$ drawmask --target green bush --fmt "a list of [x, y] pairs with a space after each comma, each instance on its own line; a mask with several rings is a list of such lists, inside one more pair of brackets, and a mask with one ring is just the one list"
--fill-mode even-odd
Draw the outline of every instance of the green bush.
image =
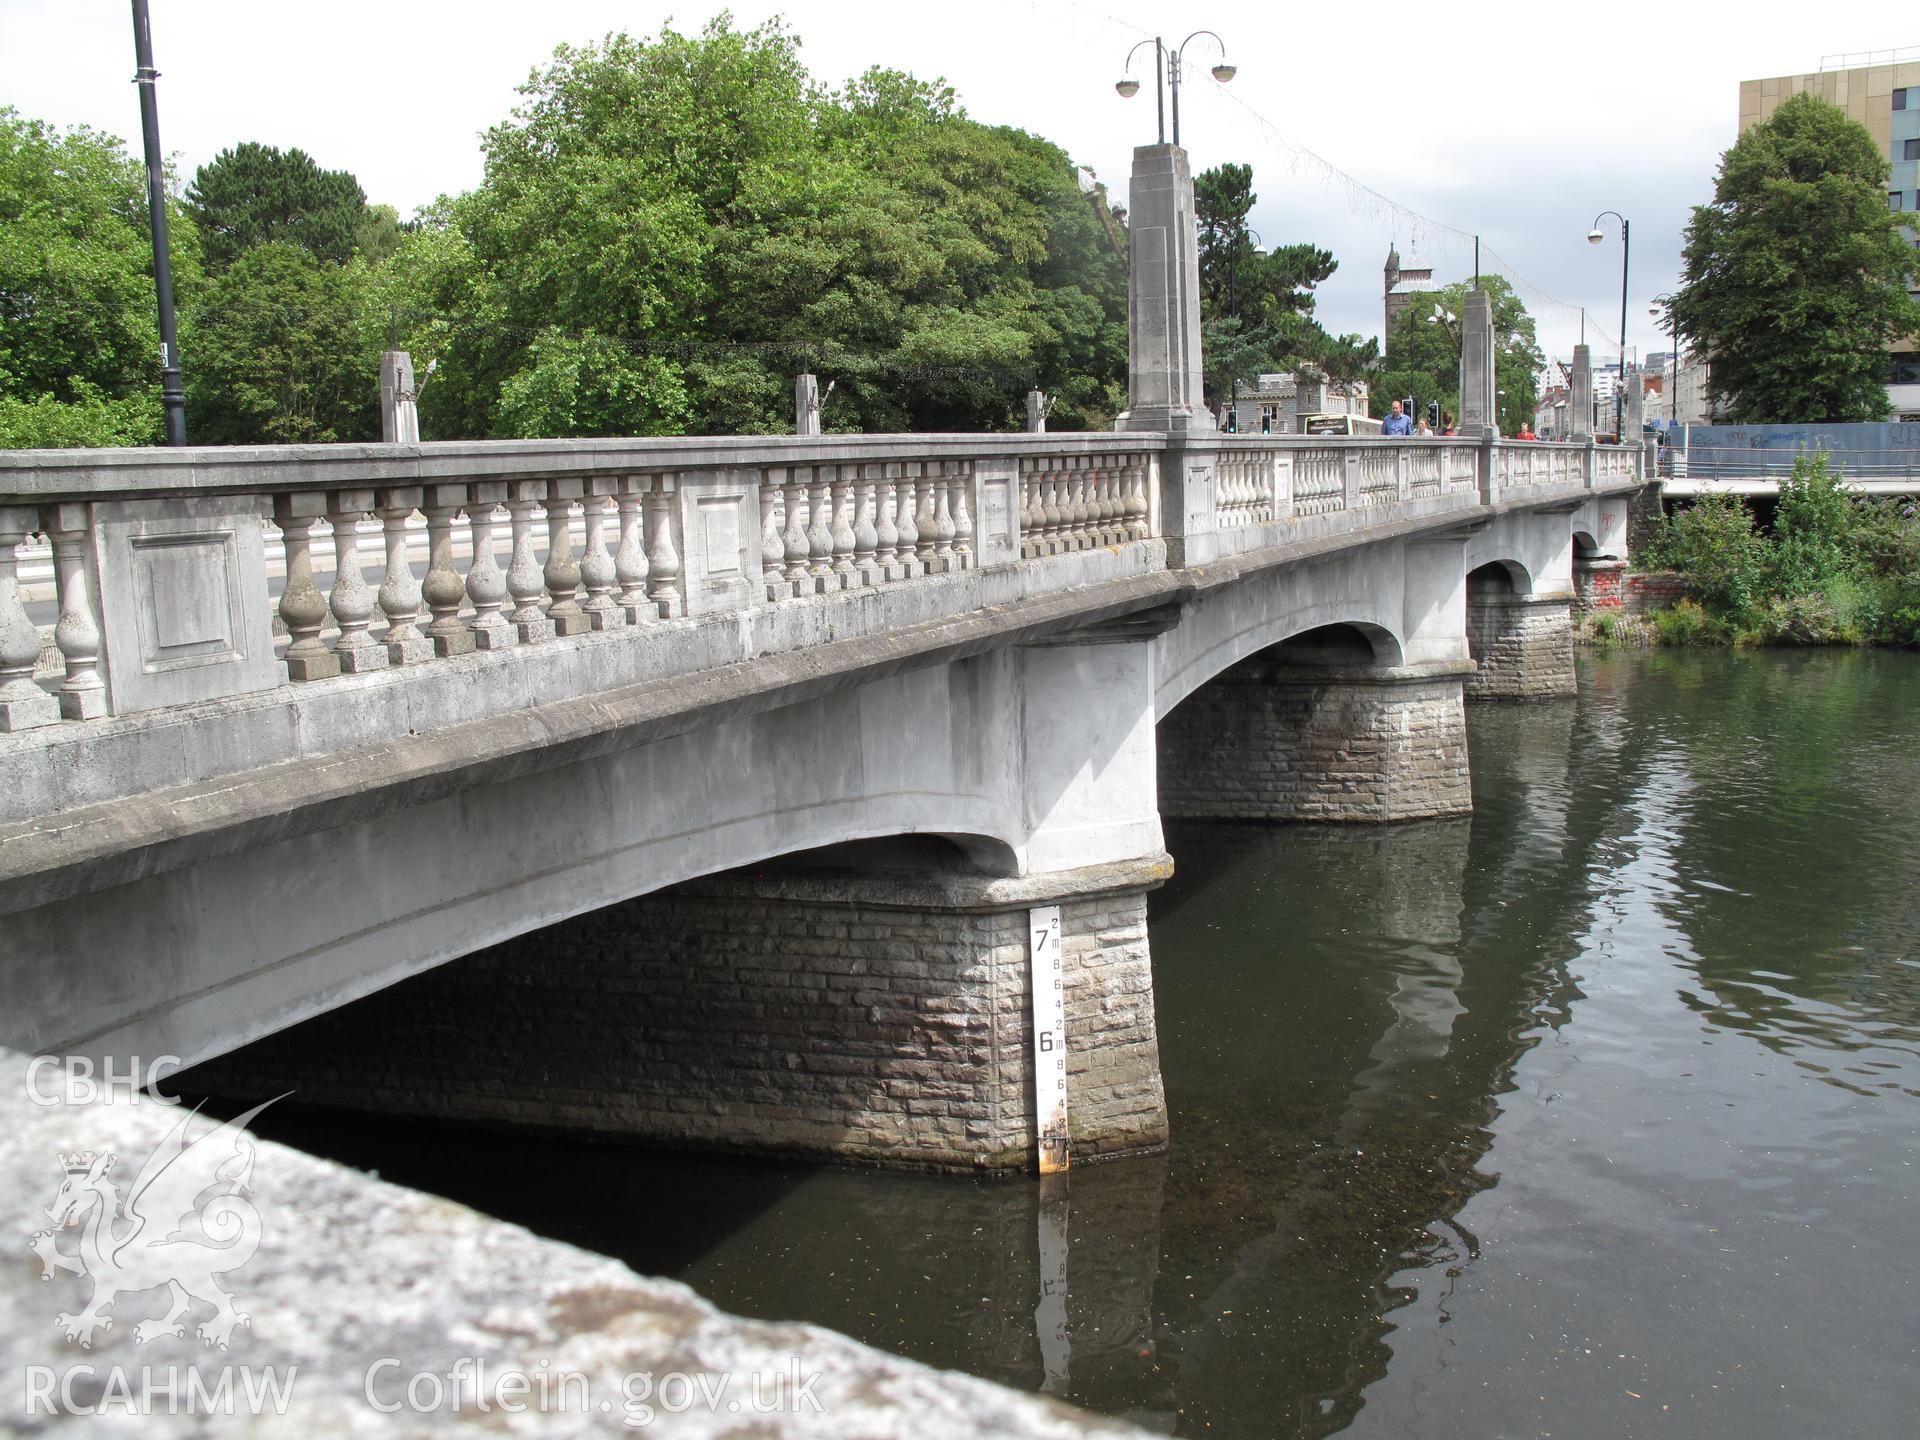
[[1737, 496], [1712, 494], [1701, 496], [1694, 504], [1662, 521], [1638, 558], [1649, 568], [1672, 569], [1686, 576], [1694, 593], [1711, 610], [1740, 617], [1751, 611], [1767, 588], [1773, 572], [1769, 544], [1754, 528], [1753, 516]]
[[1698, 602], [1690, 598], [1683, 598], [1670, 608], [1655, 612], [1652, 617], [1659, 642], [1664, 645], [1728, 644], [1736, 638], [1734, 628], [1726, 620], [1712, 614]]
[[1832, 466], [1826, 450], [1800, 453], [1789, 476], [1781, 481], [1774, 528], [1774, 593], [1792, 596], [1824, 594], [1838, 582], [1854, 579], [1863, 569], [1854, 542], [1857, 527], [1855, 498], [1843, 487], [1841, 473]]

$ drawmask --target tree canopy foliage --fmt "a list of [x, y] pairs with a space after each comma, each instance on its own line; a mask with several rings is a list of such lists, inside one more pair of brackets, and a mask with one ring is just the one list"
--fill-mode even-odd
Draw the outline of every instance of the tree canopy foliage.
[[1124, 403], [1125, 272], [1059, 148], [1017, 130], [971, 122], [945, 87], [879, 68], [834, 91], [813, 84], [799, 60], [796, 39], [778, 23], [738, 32], [722, 17], [693, 37], [667, 30], [650, 42], [616, 34], [597, 44], [563, 48], [522, 87], [522, 103], [486, 136], [487, 174], [480, 189], [435, 207], [393, 258], [415, 281], [411, 348], [442, 361], [433, 388], [422, 395], [423, 421], [433, 434], [501, 435], [783, 431], [792, 428], [792, 376], [804, 367], [838, 383], [822, 418], [827, 429], [980, 429], [1013, 424], [1030, 383], [1056, 392], [1055, 423], [1100, 426]]
[[[1453, 414], [1458, 408], [1460, 376], [1460, 322], [1472, 284], [1464, 280], [1418, 296], [1401, 314], [1387, 341], [1387, 353], [1371, 394], [1376, 415], [1384, 415], [1393, 400], [1413, 396], [1417, 412], [1436, 401], [1442, 413]], [[1491, 302], [1495, 340], [1496, 421], [1501, 434], [1514, 435], [1523, 421], [1530, 425], [1538, 403], [1538, 378], [1545, 359], [1538, 344], [1534, 320], [1510, 282], [1496, 273], [1480, 276], [1480, 284]], [[1453, 319], [1434, 319], [1436, 306]]]
[[[62, 132], [0, 107], [0, 448], [151, 443], [160, 437], [158, 330], [147, 214], [145, 169], [115, 139], [81, 127]], [[170, 251], [176, 286], [182, 295], [194, 293], [200, 272], [195, 230], [176, 215]]]
[[1262, 373], [1277, 373], [1311, 364], [1341, 382], [1361, 378], [1378, 358], [1375, 344], [1356, 335], [1331, 336], [1314, 318], [1315, 288], [1333, 274], [1338, 264], [1330, 252], [1306, 242], [1263, 248], [1246, 223], [1256, 199], [1250, 166], [1228, 163], [1195, 176], [1205, 379], [1208, 394], [1218, 402], [1225, 402], [1235, 380], [1246, 384]]
[[1852, 422], [1884, 419], [1889, 409], [1884, 384], [1886, 342], [1920, 330], [1920, 310], [1905, 290], [1917, 259], [1886, 203], [1889, 163], [1868, 131], [1838, 108], [1812, 95], [1788, 98], [1767, 121], [1747, 129], [1722, 157], [1713, 204], [1696, 207], [1686, 235], [1682, 282], [1670, 309], [1684, 342], [1712, 359], [1709, 382], [1715, 401], [1739, 422]]
[[224, 269], [252, 247], [276, 241], [296, 246], [317, 260], [344, 263], [355, 254], [363, 227], [368, 223], [366, 197], [356, 178], [348, 172], [324, 170], [298, 147], [287, 151], [249, 141], [222, 152], [211, 162], [199, 168], [184, 200], [199, 230], [208, 270]]

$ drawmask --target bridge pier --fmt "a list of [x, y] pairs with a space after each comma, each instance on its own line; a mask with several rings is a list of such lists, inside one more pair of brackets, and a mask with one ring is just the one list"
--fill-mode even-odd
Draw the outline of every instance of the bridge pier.
[[1029, 909], [1057, 903], [1063, 915], [1070, 1129], [1077, 1159], [1159, 1149], [1167, 1140], [1148, 955], [1145, 894], [1168, 875], [1165, 857], [1006, 880], [918, 862], [934, 841], [907, 838], [842, 846], [831, 862], [770, 866], [707, 877], [569, 919], [435, 969], [187, 1072], [182, 1089], [241, 1096], [293, 1089], [305, 1103], [627, 1140], [945, 1170], [1029, 1169], [1037, 1155], [1030, 1023]]
[[1471, 813], [1462, 681], [1471, 667], [1457, 660], [1382, 667], [1336, 651], [1302, 655], [1282, 645], [1241, 662], [1198, 690], [1163, 720], [1159, 730], [1161, 810], [1167, 817], [1370, 822], [1397, 821]]
[[1468, 576], [1466, 631], [1469, 649], [1478, 669], [1464, 682], [1468, 699], [1536, 700], [1569, 696], [1576, 692], [1571, 619], [1572, 599], [1566, 594], [1518, 594], [1509, 575], [1498, 565], [1488, 565]]

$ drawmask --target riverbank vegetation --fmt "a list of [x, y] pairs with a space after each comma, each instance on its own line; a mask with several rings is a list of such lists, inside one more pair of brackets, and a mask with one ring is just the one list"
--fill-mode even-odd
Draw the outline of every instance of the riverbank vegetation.
[[[1870, 498], [1850, 492], [1825, 451], [1800, 456], [1790, 477], [1783, 480], [1770, 532], [1761, 529], [1751, 508], [1737, 495], [1707, 495], [1661, 521], [1634, 554], [1637, 569], [1674, 571], [1686, 579], [1690, 594], [1670, 608], [1649, 615], [1655, 641], [1671, 644], [1920, 645], [1920, 505], [1911, 497]], [[1595, 638], [1607, 639], [1621, 627], [1594, 624]]]

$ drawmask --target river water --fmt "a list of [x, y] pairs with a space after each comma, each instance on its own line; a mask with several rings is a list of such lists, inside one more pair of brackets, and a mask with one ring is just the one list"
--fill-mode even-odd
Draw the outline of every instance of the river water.
[[691, 1284], [722, 1307], [751, 1316], [818, 1321], [883, 1348], [1061, 1397], [1166, 1432], [1231, 1436], [1879, 1437], [1920, 1433], [1920, 658], [1909, 653], [1660, 653], [1583, 658], [1577, 701], [1472, 708], [1473, 818], [1377, 829], [1189, 824], [1169, 830], [1178, 875], [1152, 902], [1151, 941], [1174, 1146], [1169, 1156], [1077, 1169], [1059, 1193], [1026, 1181], [988, 1183], [461, 1136], [289, 1115], [272, 1132]]

